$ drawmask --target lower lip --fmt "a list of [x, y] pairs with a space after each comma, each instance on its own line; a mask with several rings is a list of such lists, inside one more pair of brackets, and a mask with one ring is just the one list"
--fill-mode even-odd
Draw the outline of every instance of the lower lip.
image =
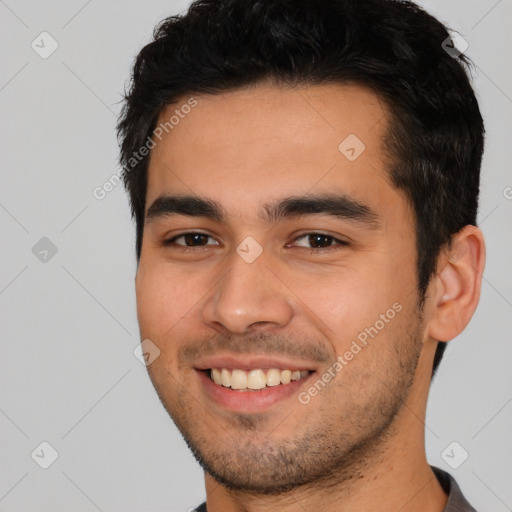
[[287, 384], [283, 384], [254, 391], [240, 391], [215, 384], [204, 371], [197, 371], [197, 372], [206, 394], [225, 409], [235, 412], [252, 413], [260, 412], [266, 410], [275, 404], [293, 395], [297, 395], [300, 387], [312, 376], [314, 372], [305, 377]]

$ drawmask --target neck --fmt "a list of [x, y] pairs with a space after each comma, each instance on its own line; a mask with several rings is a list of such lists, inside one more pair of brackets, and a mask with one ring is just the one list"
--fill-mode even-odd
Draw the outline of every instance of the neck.
[[[206, 474], [205, 478], [208, 512], [285, 512], [301, 510], [329, 510], [333, 512], [363, 511], [378, 510], [382, 512], [441, 512], [446, 505], [447, 497], [425, 459], [410, 462], [410, 454], [406, 446], [395, 451], [392, 458], [389, 452], [382, 453], [380, 463], [373, 462], [364, 472], [356, 472], [357, 478], [345, 479], [341, 482], [336, 482], [334, 476], [330, 483], [319, 485], [312, 484], [275, 496], [257, 495], [236, 491], [230, 491]], [[406, 466], [403, 462], [404, 458], [409, 460]]]

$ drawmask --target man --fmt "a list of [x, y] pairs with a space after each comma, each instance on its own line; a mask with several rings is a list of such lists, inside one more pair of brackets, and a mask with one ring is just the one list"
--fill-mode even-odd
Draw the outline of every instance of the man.
[[483, 123], [465, 69], [466, 57], [457, 53], [445, 27], [412, 3], [387, 0], [204, 0], [193, 3], [186, 15], [166, 19], [137, 58], [119, 129], [125, 181], [137, 226], [136, 292], [141, 339], [160, 354], [147, 366], [156, 391], [205, 473], [207, 500], [197, 510], [224, 511], [472, 511], [451, 475], [427, 464], [424, 446], [424, 419], [429, 386], [446, 344], [465, 328], [477, 306], [485, 257], [483, 236], [476, 224], [479, 172], [483, 148]]

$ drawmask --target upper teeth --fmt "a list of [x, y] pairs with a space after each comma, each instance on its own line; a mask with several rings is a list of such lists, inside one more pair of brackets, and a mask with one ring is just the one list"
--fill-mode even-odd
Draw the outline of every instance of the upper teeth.
[[256, 369], [248, 371], [237, 369], [230, 370], [225, 368], [220, 369], [214, 368], [210, 371], [211, 378], [216, 384], [238, 390], [251, 389], [256, 390], [264, 388], [267, 386], [272, 387], [281, 384], [287, 384], [293, 381], [301, 379], [309, 374], [308, 370], [297, 371], [274, 369], [263, 370], [261, 369]]

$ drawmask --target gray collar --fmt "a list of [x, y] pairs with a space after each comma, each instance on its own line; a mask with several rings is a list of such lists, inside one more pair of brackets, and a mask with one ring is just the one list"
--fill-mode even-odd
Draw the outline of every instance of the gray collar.
[[431, 467], [442, 487], [448, 495], [448, 500], [443, 512], [476, 512], [476, 511], [465, 498], [454, 478], [448, 473], [436, 467], [432, 466]]

